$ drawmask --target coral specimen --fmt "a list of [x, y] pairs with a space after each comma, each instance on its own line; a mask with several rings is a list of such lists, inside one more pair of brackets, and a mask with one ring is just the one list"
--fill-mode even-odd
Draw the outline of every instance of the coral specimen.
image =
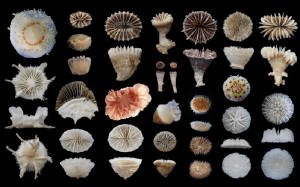
[[298, 29], [297, 24], [292, 18], [286, 15], [278, 13], [278, 15], [274, 14], [274, 16], [272, 15], [268, 15], [261, 18], [259, 29], [264, 29], [260, 32], [264, 34], [263, 36], [265, 37], [268, 36], [268, 40], [273, 40], [271, 41], [287, 38], [291, 38], [294, 34], [294, 32]]
[[293, 131], [287, 128], [276, 131], [276, 129], [274, 128], [272, 129], [268, 129], [264, 131], [262, 140], [260, 141], [263, 143], [281, 143], [294, 142], [294, 136]]
[[231, 101], [237, 102], [242, 101], [249, 95], [251, 88], [249, 83], [247, 79], [241, 76], [230, 76], [223, 84], [223, 91], [226, 98]]
[[68, 64], [72, 74], [75, 75], [84, 75], [88, 73], [90, 69], [91, 63], [91, 58], [83, 56], [79, 56], [77, 57], [73, 57], [69, 59], [68, 60]]
[[176, 146], [177, 141], [175, 135], [172, 133], [168, 131], [161, 131], [163, 132], [159, 132], [154, 138], [153, 143], [154, 145], [159, 151], [166, 152], [172, 151]]
[[48, 108], [46, 107], [38, 107], [36, 111], [35, 115], [27, 115], [23, 114], [23, 111], [21, 107], [9, 107], [9, 111], [11, 115], [10, 120], [11, 118], [12, 123], [13, 124], [4, 128], [8, 129], [17, 128], [17, 129], [24, 128], [46, 128], [51, 129], [49, 128], [54, 128], [56, 127], [46, 125], [44, 122], [44, 121], [48, 115]]
[[18, 66], [14, 65], [11, 66], [14, 67], [18, 69], [19, 73], [11, 80], [7, 80], [5, 81], [10, 82], [14, 85], [16, 94], [15, 97], [22, 97], [22, 98], [31, 100], [38, 99], [45, 100], [44, 94], [48, 87], [49, 83], [50, 83], [56, 78], [54, 77], [49, 80], [47, 78], [43, 70], [47, 67], [47, 63], [43, 63], [39, 65], [41, 66], [33, 66], [23, 67], [20, 63]]
[[86, 117], [90, 119], [95, 115], [94, 113], [98, 111], [98, 108], [96, 100], [94, 95], [92, 91], [87, 88], [84, 82], [79, 81], [76, 81], [69, 83], [62, 87], [57, 97], [56, 104], [56, 111], [64, 118], [72, 118], [74, 122], [75, 125], [79, 119], [83, 117]]
[[223, 29], [226, 37], [233, 41], [237, 41], [240, 42], [246, 39], [252, 34], [252, 30], [253, 24], [251, 18], [243, 13], [239, 12], [236, 12], [231, 14], [225, 19], [223, 27]]
[[251, 166], [250, 159], [245, 155], [237, 153], [233, 153], [228, 155], [223, 159], [222, 166], [222, 168], [223, 172], [232, 178], [236, 179], [240, 178], [244, 178], [249, 172], [251, 168]]
[[142, 50], [141, 48], [127, 47], [123, 46], [125, 47], [121, 47], [111, 48], [109, 49], [108, 54], [109, 56], [114, 69], [117, 74], [117, 76], [116, 80], [120, 81], [124, 81], [128, 79], [133, 75], [136, 70], [138, 65], [139, 65], [141, 56]]
[[211, 15], [209, 13], [202, 11], [194, 11], [196, 12], [192, 12], [185, 17], [183, 24], [183, 31], [187, 39], [193, 41], [195, 44], [200, 43], [204, 43], [204, 44], [209, 40], [213, 38], [217, 29], [217, 21], [213, 19]]
[[211, 102], [209, 98], [207, 96], [201, 95], [198, 95], [194, 96], [192, 100], [190, 102], [190, 107], [193, 112], [197, 114], [203, 114], [207, 113], [211, 106]]
[[222, 144], [221, 143], [221, 148], [239, 149], [250, 149], [251, 147], [251, 146], [245, 139], [241, 139], [238, 138], [234, 139], [228, 139], [224, 140]]
[[198, 154], [204, 155], [208, 154], [211, 150], [212, 148], [212, 143], [207, 138], [201, 137], [194, 137], [190, 142], [190, 147], [191, 151], [196, 155], [200, 155]]
[[194, 78], [196, 82], [196, 87], [203, 86], [206, 84], [203, 81], [203, 77], [205, 72], [209, 66], [213, 59], [215, 59], [217, 56], [215, 52], [208, 49], [204, 50], [205, 49], [200, 50], [196, 49], [187, 49], [183, 51], [183, 54], [189, 59], [191, 66], [194, 71]]
[[92, 40], [90, 36], [83, 34], [75, 34], [71, 36], [70, 36], [67, 42], [70, 48], [75, 50], [78, 51], [83, 51], [87, 50], [91, 46]]
[[202, 161], [195, 161], [191, 163], [189, 169], [190, 176], [196, 179], [203, 179], [209, 176], [212, 170], [211, 167], [210, 163]]
[[60, 164], [63, 168], [67, 176], [68, 175], [70, 177], [79, 179], [80, 178], [86, 178], [95, 165], [90, 159], [82, 158], [68, 158], [70, 159], [66, 159], [60, 162]]
[[156, 62], [156, 65], [155, 65], [157, 69], [161, 70], [162, 69], [165, 67], [165, 63], [161, 61]]
[[176, 164], [176, 162], [172, 160], [168, 160], [158, 159], [160, 160], [155, 160], [153, 163], [153, 164], [156, 168], [159, 173], [164, 177], [167, 177], [173, 170]]
[[124, 124], [120, 125], [116, 126], [118, 127], [113, 128], [109, 134], [108, 141], [110, 146], [115, 150], [121, 152], [131, 152], [137, 149], [141, 146], [142, 143], [144, 138], [141, 131], [136, 127], [132, 125], [127, 124]]
[[227, 108], [223, 115], [222, 121], [225, 129], [230, 132], [234, 134], [238, 134], [247, 130], [250, 126], [251, 121], [251, 117], [249, 113], [245, 108], [239, 106], [237, 107], [231, 107]]
[[158, 92], [162, 92], [163, 90], [164, 80], [165, 72], [163, 71], [156, 71], [156, 76], [158, 88]]
[[90, 14], [85, 12], [79, 11], [72, 13], [69, 18], [69, 20], [71, 24], [74, 28], [83, 28], [89, 26], [91, 24], [92, 18]]
[[153, 122], [157, 124], [171, 124], [180, 120], [181, 118], [181, 111], [179, 107], [179, 105], [174, 99], [166, 104], [160, 104], [156, 109], [153, 116]]
[[293, 66], [297, 61], [297, 57], [295, 53], [290, 50], [285, 50], [285, 48], [269, 47], [264, 47], [261, 49], [261, 53], [262, 57], [267, 59], [272, 68], [272, 73], [271, 71], [268, 75], [274, 77], [275, 85], [279, 86], [282, 85], [280, 84], [285, 85], [285, 80], [282, 80], [283, 77], [288, 77], [288, 75], [285, 71], [285, 69], [289, 66]]
[[19, 146], [18, 150], [15, 151], [6, 146], [6, 149], [9, 151], [16, 157], [17, 163], [19, 165], [20, 171], [19, 177], [22, 178], [25, 172], [28, 171], [34, 171], [35, 173], [35, 178], [33, 179], [36, 179], [44, 166], [47, 162], [48, 160], [51, 164], [52, 163], [52, 159], [48, 155], [46, 147], [44, 146], [42, 142], [40, 142], [38, 137], [36, 136], [35, 135], [35, 139], [25, 140], [21, 138], [17, 133], [16, 135], [21, 142], [20, 146]]
[[121, 90], [116, 91], [112, 90], [110, 91], [109, 92], [105, 98], [106, 107], [105, 110], [105, 115], [109, 116], [110, 119], [115, 120], [128, 119], [126, 118], [134, 117], [138, 115], [140, 111], [143, 111], [146, 106], [151, 102], [151, 96], [149, 93], [149, 89], [147, 85], [141, 84], [138, 83], [131, 87], [122, 88]]
[[279, 125], [288, 122], [292, 116], [294, 112], [294, 105], [292, 101], [289, 97], [290, 96], [280, 93], [275, 93], [265, 97], [265, 98], [262, 104], [262, 112], [265, 118], [266, 119], [270, 122], [276, 125]]
[[10, 31], [10, 40], [17, 53], [26, 58], [38, 58], [46, 54], [50, 53], [55, 43], [55, 37], [57, 33], [55, 25], [51, 18], [45, 14], [42, 10], [26, 10], [15, 14], [9, 29]]
[[209, 131], [212, 125], [210, 123], [201, 121], [192, 121], [190, 124], [191, 128], [197, 131], [201, 132], [205, 132]]
[[126, 179], [130, 177], [138, 170], [140, 165], [142, 161], [142, 159], [133, 158], [129, 157], [120, 157], [118, 158], [110, 159], [109, 161], [111, 164], [112, 168], [114, 171], [116, 173], [121, 177], [126, 180]]
[[262, 170], [265, 176], [272, 179], [276, 180], [280, 180], [290, 177], [288, 176], [292, 173], [294, 166], [294, 161], [291, 155], [285, 150], [283, 150], [279, 148], [275, 148], [267, 152], [264, 156], [261, 165]]
[[63, 148], [68, 151], [75, 153], [80, 153], [89, 150], [89, 149], [92, 145], [94, 141], [94, 140], [91, 134], [88, 132], [84, 130], [80, 129], [71, 129], [66, 131], [61, 135], [61, 136], [59, 140]]
[[170, 65], [171, 70], [172, 69], [176, 69], [177, 67], [177, 63], [175, 62], [171, 62]]
[[230, 67], [233, 69], [238, 69], [243, 70], [246, 64], [248, 63], [252, 56], [254, 52], [254, 49], [252, 48], [245, 48], [232, 46], [230, 47], [224, 47], [224, 50], [223, 50], [226, 57], [230, 63]]
[[138, 38], [142, 29], [142, 23], [138, 17], [134, 14], [129, 12], [117, 12], [108, 17], [105, 24], [105, 30], [107, 34], [111, 38], [118, 41], [127, 41], [131, 40], [135, 38]]
[[166, 36], [170, 30], [171, 26], [173, 22], [173, 18], [171, 14], [165, 13], [164, 12], [156, 15], [151, 21], [152, 25], [156, 28], [159, 33], [159, 44], [156, 45], [157, 50], [161, 53], [164, 54], [168, 54], [168, 50], [172, 48], [177, 44], [171, 40], [166, 38]]
[[172, 86], [173, 92], [173, 93], [177, 93], [177, 87], [176, 83], [177, 77], [177, 72], [175, 71], [170, 71], [169, 74]]

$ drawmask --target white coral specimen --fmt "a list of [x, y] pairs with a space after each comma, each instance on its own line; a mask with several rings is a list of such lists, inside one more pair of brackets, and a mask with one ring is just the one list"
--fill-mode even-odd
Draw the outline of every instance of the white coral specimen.
[[234, 69], [239, 69], [243, 70], [246, 64], [248, 63], [252, 56], [254, 52], [254, 49], [252, 48], [245, 48], [232, 46], [230, 47], [224, 47], [224, 49], [223, 50], [226, 57], [230, 63], [230, 67]]
[[239, 149], [247, 149], [251, 148], [251, 146], [245, 139], [241, 139], [237, 138], [238, 139], [228, 139], [224, 140], [222, 144], [221, 145], [222, 148], [226, 148]]
[[267, 152], [264, 156], [261, 165], [262, 170], [266, 177], [276, 180], [280, 180], [290, 177], [288, 176], [292, 173], [294, 166], [294, 161], [291, 155], [285, 150], [283, 150], [279, 148], [275, 148]]
[[63, 168], [67, 176], [68, 175], [70, 177], [79, 179], [80, 178], [86, 178], [95, 165], [90, 159], [82, 158], [68, 158], [70, 159], [66, 159], [60, 162], [60, 164]]
[[111, 164], [112, 168], [114, 171], [116, 173], [121, 177], [126, 180], [126, 179], [130, 177], [138, 170], [140, 165], [142, 161], [142, 159], [133, 158], [129, 157], [120, 157], [118, 158], [110, 159], [109, 161]]
[[281, 143], [294, 142], [294, 136], [293, 132], [289, 129], [287, 128], [276, 131], [276, 129], [274, 128], [272, 129], [268, 129], [264, 131], [262, 140], [260, 141], [263, 143]]
[[249, 172], [251, 168], [251, 166], [250, 159], [245, 155], [237, 153], [233, 153], [228, 155], [223, 159], [222, 165], [222, 169], [224, 173], [231, 177], [236, 179], [240, 178], [244, 178]]
[[246, 131], [250, 126], [251, 121], [251, 117], [249, 113], [245, 108], [239, 106], [237, 107], [231, 107], [227, 109], [223, 115], [222, 121], [225, 129], [230, 132], [234, 134], [237, 134]]

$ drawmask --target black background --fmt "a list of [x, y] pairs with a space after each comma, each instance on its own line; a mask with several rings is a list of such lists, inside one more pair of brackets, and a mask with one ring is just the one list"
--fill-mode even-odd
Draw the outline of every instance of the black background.
[[[1, 89], [3, 93], [1, 105], [0, 151], [1, 163], [1, 177], [4, 182], [23, 184], [89, 184], [93, 182], [100, 185], [105, 183], [126, 185], [139, 184], [169, 184], [181, 182], [186, 185], [213, 184], [220, 182], [224, 184], [237, 184], [242, 185], [251, 183], [264, 184], [296, 184], [297, 166], [296, 152], [297, 136], [296, 129], [298, 106], [297, 89], [299, 65], [287, 68], [289, 76], [286, 80], [286, 86], [275, 87], [273, 78], [266, 75], [272, 70], [266, 59], [261, 58], [260, 51], [262, 47], [275, 45], [287, 47], [297, 54], [298, 34], [292, 38], [273, 42], [263, 38], [258, 27], [261, 16], [277, 13], [286, 13], [298, 21], [297, 12], [291, 9], [277, 8], [183, 8], [178, 9], [156, 8], [149, 9], [135, 8], [58, 8], [43, 8], [47, 15], [51, 16], [55, 23], [58, 33], [55, 46], [49, 55], [36, 59], [27, 59], [17, 54], [9, 40], [9, 31], [5, 29], [11, 24], [12, 14], [24, 10], [23, 8], [6, 9], [1, 28], [5, 33], [1, 39], [7, 58], [1, 62]], [[276, 92], [280, 92], [289, 95], [295, 104], [295, 113], [289, 122], [277, 128], [289, 128], [294, 132], [296, 143], [282, 144], [264, 144], [260, 143], [263, 131], [275, 127], [271, 123], [267, 122], [261, 114], [261, 104], [265, 96]], [[75, 126], [71, 118], [63, 119], [55, 110], [55, 101], [61, 87], [70, 82], [78, 80], [84, 81], [94, 93], [98, 103], [99, 111], [92, 120], [81, 118]], [[105, 109], [104, 98], [110, 89], [118, 90], [124, 87], [131, 86], [137, 83], [149, 85], [152, 101], [137, 117], [119, 121], [113, 121], [104, 115]], [[36, 100], [32, 101], [14, 97], [15, 92], [12, 84], [3, 81], [12, 78], [19, 72], [10, 65], [19, 63], [25, 66], [32, 65], [37, 66], [46, 61], [48, 65], [45, 71], [48, 78], [56, 77], [55, 81], [50, 84], [45, 94], [47, 101]], [[20, 142], [14, 134], [18, 133], [25, 139], [32, 139], [36, 133], [48, 149], [49, 156], [53, 158], [54, 164], [47, 164], [35, 182], [33, 173], [25, 173], [23, 178], [19, 179], [19, 170], [14, 157], [5, 148], [6, 144], [16, 150]], [[139, 16], [143, 24], [143, 29], [139, 38], [124, 42], [114, 41], [107, 36], [104, 30], [105, 19], [115, 12], [124, 10], [132, 12]], [[196, 44], [187, 40], [182, 32], [182, 23], [186, 15], [195, 10], [206, 10], [217, 20], [218, 30], [213, 39], [209, 40], [207, 44]], [[107, 54], [109, 47], [124, 46], [140, 47], [143, 51], [140, 65], [134, 75], [128, 81], [120, 82], [115, 80], [116, 76]], [[264, 176], [260, 166], [263, 155], [271, 149], [277, 147], [286, 149], [293, 157], [295, 162], [295, 168], [289, 178], [281, 181], [275, 181]], [[138, 150], [130, 153], [119, 153], [110, 148], [107, 139], [110, 130], [117, 125], [126, 123], [134, 125], [141, 129], [144, 136], [144, 142]], [[10, 115], [7, 109], [11, 106], [21, 106], [25, 114], [34, 114], [38, 106], [45, 106], [49, 108], [49, 113], [45, 124], [57, 126], [55, 129], [19, 129], [7, 130], [3, 127], [10, 125]], [[218, 57], [213, 61], [205, 74], [204, 81], [207, 85], [196, 89], [193, 75], [193, 71], [187, 58], [182, 54], [182, 50], [193, 48], [202, 49], [203, 47], [216, 51]], [[233, 42], [225, 37], [222, 29], [224, 18], [236, 11], [240, 11], [250, 16], [253, 22], [253, 34], [243, 42]], [[58, 139], [64, 131], [73, 128], [79, 128], [89, 131], [95, 140], [93, 146], [86, 152], [77, 154], [68, 152], [62, 148]], [[244, 106], [250, 113], [252, 118], [250, 128], [242, 134], [234, 135], [224, 129], [221, 121], [223, 112], [230, 106]], [[172, 27], [167, 37], [176, 42], [176, 47], [170, 50], [167, 56], [160, 54], [155, 46], [158, 42], [158, 34], [156, 30], [151, 24], [151, 20], [154, 15], [163, 11], [171, 13], [174, 19]], [[224, 174], [221, 168], [222, 161], [225, 156], [234, 152], [245, 154], [251, 159], [252, 169], [246, 177], [238, 180], [231, 178]], [[244, 101], [237, 103], [229, 101], [224, 97], [222, 89], [223, 83], [229, 75], [240, 75], [247, 78], [251, 86], [251, 93]], [[96, 165], [87, 178], [79, 180], [67, 177], [58, 162], [71, 157], [85, 157], [91, 159]], [[174, 98], [178, 102], [182, 111], [182, 120], [169, 126], [163, 126], [152, 123], [152, 116], [158, 104], [166, 103]], [[253, 47], [255, 52], [244, 71], [231, 69], [223, 51], [224, 46]], [[124, 156], [134, 157], [144, 159], [138, 171], [130, 178], [125, 181], [112, 170], [108, 160], [112, 158]], [[178, 143], [175, 149], [168, 153], [159, 152], [151, 143], [155, 134], [164, 130], [171, 131], [176, 135]], [[81, 76], [72, 75], [67, 64], [68, 57], [84, 55], [92, 58], [91, 70], [87, 75]], [[209, 138], [213, 144], [213, 150], [206, 156], [195, 156], [189, 149], [189, 141], [195, 136], [204, 136]], [[93, 41], [90, 49], [83, 52], [77, 52], [69, 49], [66, 42], [69, 36], [78, 33], [83, 33], [91, 36]], [[206, 115], [196, 115], [189, 109], [189, 103], [193, 96], [199, 94], [208, 95], [211, 99], [213, 104], [211, 109]], [[189, 175], [189, 164], [196, 159], [210, 162], [213, 170], [208, 178], [201, 180], [192, 179]], [[93, 18], [92, 25], [82, 29], [75, 29], [69, 23], [69, 14], [78, 10], [89, 12]], [[157, 159], [172, 159], [178, 164], [168, 178], [164, 178], [158, 174], [152, 163]], [[242, 150], [221, 149], [220, 145], [224, 139], [237, 137], [244, 138], [252, 145], [252, 149]], [[156, 61], [164, 61], [167, 66], [163, 93], [158, 93], [155, 75], [155, 65]], [[178, 94], [173, 94], [168, 74], [169, 70], [168, 64], [175, 60], [178, 64]], [[213, 126], [209, 132], [203, 133], [197, 132], [191, 129], [189, 123], [194, 120], [201, 120], [210, 122]]]

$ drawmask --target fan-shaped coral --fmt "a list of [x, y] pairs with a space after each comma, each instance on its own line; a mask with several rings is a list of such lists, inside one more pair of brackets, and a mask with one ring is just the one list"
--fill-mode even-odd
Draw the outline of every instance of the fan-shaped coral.
[[142, 159], [133, 158], [127, 157], [120, 157], [118, 158], [110, 159], [109, 161], [111, 164], [112, 168], [114, 171], [116, 173], [121, 177], [126, 180], [126, 179], [130, 177], [138, 170], [140, 165], [142, 161]]
[[141, 131], [136, 127], [132, 125], [127, 124], [124, 124], [120, 125], [116, 126], [118, 127], [113, 128], [109, 134], [108, 140], [109, 144], [114, 150], [122, 152], [131, 152], [137, 149], [141, 146], [142, 143], [144, 138]]
[[9, 82], [10, 82], [14, 85], [16, 93], [15, 97], [21, 97], [25, 99], [33, 100], [34, 99], [38, 99], [45, 100], [44, 94], [48, 87], [49, 83], [50, 83], [56, 78], [54, 77], [49, 80], [47, 78], [43, 70], [47, 67], [47, 63], [43, 63], [39, 65], [41, 66], [33, 66], [23, 67], [23, 66], [19, 64], [18, 66], [14, 65], [11, 65], [14, 67], [18, 69], [19, 73], [11, 80], [5, 80]]
[[95, 165], [90, 159], [82, 158], [68, 158], [70, 159], [66, 159], [60, 162], [60, 164], [63, 168], [67, 176], [68, 175], [70, 177], [79, 179], [80, 178], [86, 178]]
[[157, 170], [163, 177], [167, 177], [173, 170], [176, 164], [176, 162], [172, 160], [168, 160], [158, 159], [160, 160], [155, 160], [153, 163]]
[[117, 76], [116, 80], [120, 81], [124, 81], [128, 79], [133, 75], [137, 68], [140, 63], [140, 61], [142, 50], [141, 48], [127, 47], [123, 47], [109, 48], [108, 54], [109, 56], [114, 69], [117, 74]]
[[91, 134], [88, 132], [84, 130], [80, 129], [72, 129], [65, 131], [62, 135], [59, 140], [61, 144], [64, 149], [71, 152], [78, 153], [86, 151], [91, 147], [94, 141], [94, 140]]
[[91, 58], [83, 56], [79, 56], [77, 57], [73, 57], [69, 59], [68, 60], [68, 64], [72, 74], [77, 75], [84, 75], [88, 73], [90, 69], [91, 63]]
[[190, 176], [196, 179], [203, 179], [209, 176], [211, 172], [212, 171], [211, 166], [209, 162], [201, 161], [195, 161], [191, 163], [189, 169]]
[[38, 58], [44, 55], [49, 53], [52, 49], [55, 43], [55, 37], [57, 33], [55, 25], [51, 18], [45, 14], [42, 10], [26, 10], [15, 14], [10, 26], [10, 40], [14, 48], [16, 49], [17, 53], [26, 58]]
[[211, 106], [211, 102], [209, 98], [207, 96], [201, 95], [198, 95], [194, 96], [192, 100], [190, 102], [190, 107], [193, 112], [197, 114], [203, 114], [207, 113]]
[[213, 19], [211, 15], [209, 13], [202, 11], [195, 11], [197, 12], [192, 12], [185, 17], [183, 24], [183, 31], [187, 39], [192, 41], [196, 44], [199, 43], [205, 43], [209, 40], [213, 38], [217, 29], [217, 21]]
[[168, 131], [163, 131], [156, 134], [156, 135], [153, 140], [153, 143], [154, 145], [159, 151], [166, 152], [172, 151], [176, 146], [177, 142], [176, 138], [174, 134]]
[[251, 147], [251, 146], [245, 139], [241, 139], [237, 138], [238, 139], [228, 139], [224, 140], [222, 144], [221, 143], [221, 148], [239, 149], [250, 149]]
[[98, 111], [97, 101], [96, 103], [95, 97], [92, 91], [88, 89], [84, 83], [80, 81], [75, 81], [65, 85], [59, 92], [56, 102], [56, 111], [64, 118], [72, 118], [75, 125], [79, 118], [86, 117], [90, 119], [96, 115], [93, 113]]
[[278, 13], [276, 16], [276, 14], [272, 15], [268, 15], [261, 18], [259, 29], [264, 29], [260, 32], [264, 34], [263, 36], [265, 37], [268, 36], [268, 40], [278, 40], [286, 38], [291, 38], [294, 34], [294, 32], [298, 29], [297, 24], [292, 18], [286, 15]]
[[285, 48], [279, 47], [280, 48], [274, 47], [264, 47], [261, 49], [261, 53], [262, 57], [267, 59], [272, 68], [272, 73], [271, 71], [268, 75], [274, 77], [275, 85], [279, 86], [282, 85], [280, 84], [285, 85], [285, 80], [282, 80], [283, 77], [288, 77], [288, 75], [285, 71], [285, 69], [289, 66], [293, 66], [297, 61], [297, 57], [295, 53], [290, 51], [291, 50], [285, 50]]
[[79, 11], [72, 13], [69, 18], [69, 20], [71, 24], [74, 28], [83, 28], [89, 26], [91, 24], [92, 18], [90, 14], [85, 12]]
[[174, 99], [166, 104], [160, 104], [156, 109], [153, 116], [153, 122], [159, 124], [171, 124], [171, 123], [179, 121], [181, 118], [181, 111], [179, 107], [179, 105]]
[[46, 128], [51, 129], [49, 128], [54, 128], [56, 127], [46, 125], [44, 122], [44, 121], [48, 115], [48, 108], [46, 107], [38, 107], [36, 111], [35, 115], [27, 115], [23, 114], [23, 111], [21, 107], [9, 107], [9, 111], [11, 115], [11, 117], [12, 125], [6, 127], [6, 129], [17, 128]]
[[247, 79], [241, 76], [230, 76], [223, 84], [223, 90], [225, 97], [229, 100], [236, 102], [242, 101], [249, 95], [251, 88], [249, 83]]
[[293, 171], [294, 165], [294, 161], [291, 155], [285, 150], [283, 150], [279, 148], [275, 148], [267, 152], [264, 156], [261, 165], [262, 170], [265, 176], [272, 179], [276, 180], [280, 180], [288, 178]]
[[75, 50], [78, 51], [83, 51], [88, 50], [92, 43], [92, 38], [90, 36], [83, 34], [75, 34], [71, 36], [70, 36], [67, 42], [70, 48]]
[[294, 142], [294, 136], [293, 131], [287, 128], [276, 131], [276, 129], [274, 128], [272, 129], [268, 129], [264, 131], [262, 140], [260, 141], [263, 143], [281, 143]]
[[190, 124], [191, 128], [197, 131], [201, 132], [205, 132], [209, 131], [212, 125], [210, 123], [201, 121], [192, 121]]
[[211, 150], [212, 148], [212, 143], [207, 138], [201, 137], [194, 137], [190, 142], [190, 147], [191, 151], [196, 155], [200, 155], [198, 154], [204, 155], [208, 154]]
[[224, 47], [224, 50], [223, 50], [226, 57], [230, 63], [230, 67], [234, 69], [239, 69], [243, 70], [246, 64], [248, 63], [252, 56], [254, 52], [254, 49], [252, 48], [245, 48], [232, 46], [230, 47]]
[[151, 97], [148, 86], [147, 86], [143, 84], [136, 84], [132, 87], [127, 87], [117, 91], [111, 90], [107, 95], [105, 99], [106, 106], [105, 115], [109, 116], [110, 119], [115, 120], [119, 120], [137, 116], [141, 110], [142, 111], [149, 104], [152, 98]]
[[250, 159], [245, 155], [237, 153], [233, 153], [228, 155], [223, 159], [222, 166], [222, 168], [223, 172], [232, 178], [238, 179], [239, 178], [244, 178], [249, 172], [251, 168], [251, 166]]
[[276, 125], [280, 125], [280, 124], [288, 122], [292, 116], [294, 112], [294, 105], [292, 101], [289, 97], [290, 96], [280, 93], [275, 93], [266, 97], [263, 102], [262, 107], [262, 112], [265, 118], [270, 122]]
[[129, 12], [123, 12], [125, 11], [121, 12], [117, 12], [108, 17], [105, 24], [105, 30], [107, 34], [111, 38], [118, 41], [128, 41], [135, 38], [138, 38], [142, 29], [142, 23], [138, 17], [134, 14]]
[[251, 18], [243, 13], [239, 12], [234, 12], [236, 13], [231, 14], [225, 19], [223, 27], [224, 32], [226, 37], [233, 41], [238, 41], [240, 42], [246, 39], [252, 34], [252, 30], [253, 24]]
[[20, 169], [20, 175], [19, 173], [20, 178], [22, 178], [25, 172], [28, 171], [34, 171], [35, 173], [35, 179], [37, 178], [39, 173], [40, 173], [44, 166], [47, 162], [48, 161], [52, 163], [52, 159], [48, 155], [47, 150], [43, 144], [43, 143], [38, 140], [40, 139], [36, 136], [35, 135], [35, 139], [25, 140], [21, 138], [18, 134], [16, 134], [19, 139], [21, 142], [20, 146], [19, 146], [18, 150], [15, 151], [11, 149], [7, 146], [7, 150], [9, 151], [15, 156]]
[[245, 108], [239, 106], [237, 107], [229, 107], [225, 112], [223, 115], [222, 121], [225, 129], [230, 132], [234, 134], [237, 134], [246, 131], [250, 126], [251, 121], [251, 117], [249, 113]]

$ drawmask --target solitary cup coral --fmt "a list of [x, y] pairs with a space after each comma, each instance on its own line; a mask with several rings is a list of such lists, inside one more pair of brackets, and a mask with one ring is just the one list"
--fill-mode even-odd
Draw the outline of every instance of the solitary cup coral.
[[90, 69], [91, 63], [91, 58], [83, 56], [76, 56], [78, 57], [73, 57], [69, 59], [68, 60], [68, 65], [70, 69], [72, 74], [75, 75], [84, 75], [88, 73]]
[[233, 153], [228, 155], [223, 159], [222, 166], [222, 168], [223, 172], [232, 178], [238, 179], [239, 178], [244, 178], [249, 172], [251, 168], [251, 166], [250, 159], [245, 155], [237, 153]]
[[250, 126], [251, 121], [251, 117], [249, 113], [245, 108], [239, 106], [237, 107], [229, 107], [225, 112], [223, 115], [222, 121], [225, 129], [230, 132], [234, 134], [237, 134], [246, 131]]
[[232, 46], [230, 47], [224, 47], [224, 50], [223, 50], [226, 57], [230, 63], [230, 67], [233, 69], [238, 69], [242, 70], [244, 69], [246, 64], [248, 63], [252, 56], [254, 52], [254, 49], [252, 48], [245, 48]]
[[156, 109], [153, 115], [153, 122], [157, 124], [161, 124], [168, 125], [178, 121], [181, 119], [181, 111], [179, 107], [179, 105], [174, 99], [166, 104], [160, 104]]
[[84, 178], [88, 177], [89, 174], [95, 165], [90, 159], [82, 158], [68, 158], [70, 159], [66, 159], [60, 162], [60, 164], [64, 170], [67, 176], [78, 179], [80, 178]]
[[207, 96], [201, 95], [198, 95], [194, 96], [192, 100], [190, 102], [190, 107], [192, 111], [196, 114], [203, 114], [207, 113], [211, 106], [211, 102], [209, 98]]
[[223, 91], [226, 98], [231, 101], [238, 102], [242, 101], [249, 95], [251, 88], [249, 83], [247, 79], [241, 76], [230, 76], [223, 84]]
[[152, 98], [151, 97], [148, 86], [147, 86], [143, 84], [135, 84], [135, 85], [131, 87], [127, 87], [117, 91], [112, 90], [110, 91], [109, 92], [105, 98], [106, 107], [105, 110], [105, 115], [109, 116], [110, 119], [115, 120], [119, 120], [137, 116], [141, 110], [142, 111], [149, 104]]
[[135, 172], [136, 173], [139, 168], [142, 161], [142, 159], [135, 158], [129, 157], [117, 157], [119, 158], [110, 159], [109, 161], [111, 165], [111, 166], [115, 173], [116, 173], [125, 180], [132, 176]]
[[264, 131], [262, 140], [260, 141], [263, 143], [281, 143], [294, 142], [294, 136], [293, 131], [287, 128], [279, 130], [277, 130], [274, 128], [272, 129], [268, 129]]
[[89, 26], [91, 24], [92, 18], [90, 14], [85, 12], [79, 11], [72, 13], [69, 18], [69, 20], [71, 24], [74, 28], [83, 28]]
[[153, 164], [156, 168], [159, 173], [164, 177], [167, 177], [173, 170], [176, 164], [176, 162], [172, 160], [168, 160], [158, 159], [160, 160], [155, 160], [153, 163]]
[[196, 160], [190, 164], [189, 170], [190, 176], [196, 179], [203, 179], [209, 176], [212, 170], [211, 166], [209, 162], [202, 161], [198, 161]]
[[212, 148], [212, 143], [207, 138], [201, 137], [194, 137], [190, 142], [190, 147], [191, 151], [196, 155], [200, 155], [198, 154], [204, 155], [208, 154], [211, 150]]
[[174, 134], [168, 131], [164, 131], [160, 132], [154, 137], [153, 142], [154, 145], [159, 151], [164, 152], [168, 152], [173, 150], [176, 146], [177, 142], [176, 138]]

